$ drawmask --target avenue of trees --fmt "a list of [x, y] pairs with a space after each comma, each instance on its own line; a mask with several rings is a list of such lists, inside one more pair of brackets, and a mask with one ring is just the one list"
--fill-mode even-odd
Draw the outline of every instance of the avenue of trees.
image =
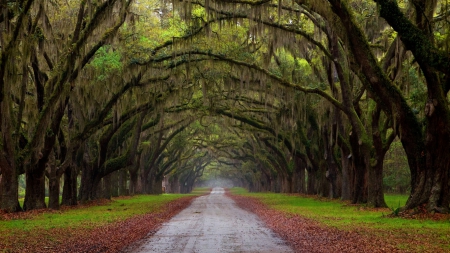
[[[395, 191], [408, 192], [410, 196], [403, 210], [424, 206], [431, 212], [448, 212], [450, 207], [450, 114], [448, 94], [450, 87], [450, 2], [446, 0], [277, 0], [185, 0], [179, 1], [151, 0], [138, 1], [124, 0], [62, 1], [58, 0], [1, 0], [0, 8], [0, 209], [7, 212], [74, 205], [81, 201], [144, 193], [161, 194], [163, 180], [169, 192], [189, 192], [202, 175], [225, 178], [252, 191], [314, 194], [385, 208], [383, 183]], [[19, 205], [19, 177], [25, 176], [25, 196], [23, 206]], [[397, 181], [408, 176], [409, 183]], [[44, 202], [48, 189], [48, 205]]]

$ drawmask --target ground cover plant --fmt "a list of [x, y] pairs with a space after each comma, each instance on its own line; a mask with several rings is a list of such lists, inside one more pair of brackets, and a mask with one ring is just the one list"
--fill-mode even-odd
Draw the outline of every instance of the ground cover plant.
[[329, 250], [344, 250], [348, 252], [359, 252], [367, 250], [374, 252], [450, 252], [450, 215], [419, 213], [413, 216], [403, 217], [394, 217], [392, 209], [397, 208], [399, 201], [401, 206], [406, 200], [408, 196], [386, 195], [386, 201], [391, 208], [374, 209], [361, 205], [350, 205], [345, 202], [296, 194], [254, 193], [248, 193], [244, 188], [232, 188], [230, 192], [235, 200], [240, 206], [258, 214], [268, 225], [288, 241], [298, 250], [308, 252], [325, 252]]
[[108, 201], [104, 200], [92, 202], [74, 207], [64, 207], [58, 211], [54, 211], [42, 209], [28, 212], [9, 214], [1, 213], [0, 220], [0, 252], [116, 252], [131, 243], [144, 237], [150, 232], [155, 231], [160, 224], [169, 219], [187, 206], [193, 198], [209, 191], [209, 188], [197, 189], [190, 194], [139, 195], [131, 197], [121, 197]]

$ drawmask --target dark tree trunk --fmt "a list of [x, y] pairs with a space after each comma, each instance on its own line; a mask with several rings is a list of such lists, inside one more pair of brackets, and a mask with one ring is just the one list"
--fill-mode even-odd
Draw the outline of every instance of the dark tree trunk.
[[[134, 195], [138, 193], [139, 193], [138, 187], [139, 181], [139, 175], [140, 173], [142, 175], [140, 167], [141, 169], [142, 160], [141, 162], [142, 153], [137, 154], [136, 163], [128, 167], [128, 172], [130, 177], [128, 193], [130, 195]], [[127, 173], [125, 172], [124, 172], [125, 174]]]
[[[383, 124], [384, 126], [380, 127], [381, 107], [377, 106], [372, 113], [372, 133], [373, 147], [375, 156], [372, 163], [368, 175], [368, 205], [375, 207], [387, 207], [387, 206], [384, 200], [383, 183], [383, 170], [384, 160], [386, 153], [395, 137], [393, 133], [387, 137], [387, 125]], [[385, 123], [390, 122], [387, 118]]]
[[19, 204], [18, 199], [18, 176], [15, 168], [11, 167], [9, 161], [5, 156], [1, 155], [0, 158], [0, 166], [2, 174], [0, 176], [0, 209], [7, 212], [16, 212], [22, 210]]
[[129, 189], [129, 193], [130, 195], [134, 195], [138, 193], [137, 189], [138, 183], [138, 172], [139, 171], [130, 169], [129, 172], [130, 176]]
[[332, 198], [338, 198], [339, 196], [338, 181], [337, 183], [338, 179], [337, 169], [335, 165], [334, 164], [334, 168], [327, 167], [329, 168], [326, 172], [325, 178], [326, 177], [329, 183], [329, 189], [330, 189], [329, 193], [329, 197]]
[[326, 161], [324, 160], [321, 162], [320, 169], [318, 172], [318, 184], [319, 184], [318, 188], [318, 192], [319, 196], [326, 197], [330, 197], [330, 184], [328, 178], [326, 177], [327, 171], [328, 167], [327, 169]]
[[98, 182], [94, 182], [95, 176], [93, 173], [93, 169], [90, 164], [86, 163], [85, 163], [82, 169], [81, 178], [81, 182], [79, 194], [79, 199], [81, 202], [85, 202], [94, 199], [97, 195], [97, 190]]
[[284, 193], [293, 193], [293, 176], [288, 175], [286, 178], [285, 185], [286, 183], [286, 192]]
[[150, 180], [151, 168], [150, 168], [146, 170], [143, 170], [141, 181], [141, 182], [143, 193], [148, 194], [149, 194], [151, 190]]
[[110, 200], [112, 196], [112, 177], [112, 173], [102, 178], [102, 196], [104, 199], [108, 199]]
[[[421, 155], [426, 158], [426, 165], [424, 169], [420, 167], [411, 173], [411, 181], [412, 191], [410, 197], [407, 202], [405, 208], [410, 209], [421, 205], [426, 204], [429, 211], [435, 211], [445, 213], [449, 211], [450, 193], [450, 181], [449, 177], [450, 163], [450, 157], [447, 152], [450, 148], [450, 139], [448, 117], [446, 110], [435, 101], [436, 105], [433, 113], [428, 113], [428, 124], [426, 134], [425, 146], [426, 150]], [[434, 106], [433, 101], [429, 101], [428, 107]]]
[[27, 170], [26, 175], [26, 188], [24, 204], [24, 210], [29, 211], [27, 210], [32, 210], [37, 209], [46, 208], [45, 199], [45, 173], [44, 175], [45, 167], [45, 162], [42, 160], [40, 160], [35, 168]]
[[57, 172], [58, 172], [56, 167], [52, 165], [48, 174], [48, 183], [49, 197], [48, 208], [58, 210], [60, 207], [59, 194], [60, 196], [60, 177]]
[[367, 172], [365, 163], [364, 160], [363, 162], [361, 157], [357, 157], [354, 160], [353, 172], [352, 203], [355, 204], [367, 203]]
[[62, 205], [65, 205], [69, 206], [73, 205], [77, 205], [77, 176], [76, 168], [70, 166], [65, 170], [64, 175], [64, 182], [62, 198]]
[[278, 174], [279, 181], [279, 192], [282, 193], [292, 193], [292, 178], [289, 174], [284, 171], [280, 171], [283, 169], [280, 169]]
[[128, 196], [129, 194], [129, 192], [127, 190], [127, 170], [125, 169], [123, 169], [119, 171], [118, 187], [119, 195], [122, 196]]
[[59, 201], [60, 189], [60, 179], [55, 176], [50, 176], [49, 179], [49, 201], [48, 206], [49, 208], [58, 210], [60, 207]]
[[173, 193], [180, 193], [180, 186], [179, 179], [177, 175], [173, 176], [169, 179], [169, 181], [172, 194]]
[[[61, 205], [73, 206], [78, 204], [77, 181], [78, 175], [78, 171], [74, 164], [70, 164], [64, 171], [64, 181]], [[73, 116], [73, 111], [72, 104], [68, 103], [67, 109], [68, 127], [69, 131], [72, 131], [74, 123]], [[76, 157], [77, 152], [73, 152], [72, 157]], [[63, 139], [63, 135], [61, 132], [61, 136]], [[61, 141], [62, 144], [66, 142]]]
[[[158, 191], [158, 181], [156, 173], [156, 169], [154, 170], [152, 170], [147, 177], [147, 189], [146, 193], [151, 194], [160, 194], [162, 193], [162, 189], [159, 189]], [[162, 188], [162, 182], [161, 180], [161, 184], [159, 188]]]
[[297, 156], [294, 156], [294, 176], [293, 191], [297, 193], [306, 193], [306, 187], [305, 183], [306, 181], [305, 176], [305, 172], [306, 164], [303, 159]]
[[60, 125], [64, 112], [69, 100], [68, 95], [59, 105], [44, 138], [44, 145], [39, 155], [40, 156], [36, 163], [34, 158], [32, 158], [30, 167], [26, 170], [26, 190], [24, 204], [24, 209], [27, 210], [37, 209], [46, 207], [45, 202], [45, 170], [56, 141], [57, 133], [59, 133]]
[[367, 198], [368, 194], [367, 189], [367, 180], [368, 174], [367, 176], [368, 171], [366, 162], [366, 158], [370, 160], [370, 157], [365, 157], [364, 154], [365, 154], [358, 142], [358, 137], [354, 134], [350, 134], [350, 142], [352, 149], [352, 177], [353, 175], [352, 182], [352, 203], [355, 204], [367, 203]]
[[[338, 198], [339, 196], [339, 191], [337, 182], [338, 176], [338, 167], [335, 160], [333, 146], [334, 148], [333, 140], [330, 140], [330, 134], [328, 130], [327, 132], [327, 127], [324, 127], [323, 133], [323, 137], [325, 149], [324, 158], [327, 165], [327, 168], [325, 172], [325, 177], [328, 181], [329, 185], [328, 187], [329, 189], [329, 197], [332, 198]], [[330, 131], [333, 131], [331, 138], [333, 138], [333, 135], [337, 132], [333, 129]]]
[[123, 170], [125, 170], [126, 169], [122, 169], [122, 170], [116, 171], [110, 174], [111, 176], [111, 197], [118, 197], [119, 195], [119, 176], [121, 172]]
[[317, 193], [316, 185], [317, 180], [316, 169], [313, 168], [309, 166], [307, 168], [308, 175], [307, 176], [307, 194], [310, 195], [316, 195]]
[[[256, 182], [252, 182], [253, 186], [253, 188], [255, 188], [254, 185], [256, 184], [260, 184], [262, 189], [260, 190], [265, 191], [273, 191], [273, 179], [271, 175], [270, 174], [271, 172], [269, 171], [264, 173], [265, 177], [265, 180], [259, 180]], [[265, 184], [264, 185], [261, 185], [262, 183], [265, 182]], [[264, 171], [266, 170], [263, 167]]]
[[341, 183], [342, 187], [341, 199], [344, 200], [350, 200], [352, 199], [351, 188], [351, 183], [350, 179], [352, 178], [351, 171], [351, 161], [350, 152], [347, 151], [347, 149], [341, 148], [341, 153], [342, 159], [341, 157], [342, 169], [342, 185]]
[[155, 177], [151, 177], [149, 180], [150, 184], [149, 189], [150, 190], [149, 194], [158, 194], [156, 195], [162, 194], [162, 179]]
[[368, 174], [369, 179], [368, 182], [368, 205], [374, 207], [387, 207], [387, 206], [384, 199], [383, 184], [383, 162], [381, 161], [376, 164], [376, 166], [372, 166]]

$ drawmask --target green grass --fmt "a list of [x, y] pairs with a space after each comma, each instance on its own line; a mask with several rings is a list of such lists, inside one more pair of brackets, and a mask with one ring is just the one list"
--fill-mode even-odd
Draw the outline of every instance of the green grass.
[[158, 210], [161, 206], [170, 201], [183, 197], [191, 195], [200, 195], [201, 189], [191, 194], [173, 194], [151, 195], [139, 195], [128, 198], [117, 198], [105, 205], [71, 209], [58, 212], [45, 212], [32, 217], [31, 219], [16, 219], [5, 221], [0, 220], [0, 234], [4, 235], [22, 230], [61, 228], [69, 227], [74, 228], [82, 227], [87, 228], [96, 227], [110, 223], [120, 221], [130, 217]]
[[[248, 193], [245, 189], [239, 188], [230, 189], [233, 194], [256, 197], [273, 209], [280, 210], [292, 214], [296, 214], [316, 221], [326, 226], [336, 227], [341, 230], [358, 230], [358, 228], [368, 229], [378, 236], [386, 236], [396, 234], [400, 237], [419, 237], [426, 235], [441, 240], [432, 243], [439, 243], [438, 247], [450, 250], [450, 220], [438, 221], [427, 219], [408, 219], [397, 217], [387, 217], [388, 214], [392, 213], [391, 209], [386, 208], [378, 210], [359, 205], [350, 205], [339, 200], [331, 200], [322, 198], [308, 197], [304, 197], [297, 195], [292, 195], [272, 193]], [[387, 195], [385, 198], [388, 206], [394, 209], [405, 204], [408, 196], [398, 195]]]
[[405, 205], [408, 198], [408, 195], [390, 194], [385, 194], [385, 201], [389, 208], [393, 208], [395, 209], [399, 207], [401, 207]]
[[[297, 196], [273, 193], [247, 193], [244, 189], [238, 188], [234, 188], [230, 191], [235, 194], [257, 197], [270, 206], [275, 209], [284, 211], [295, 214], [299, 214], [303, 216], [334, 227], [344, 228], [348, 225], [369, 225], [374, 228], [404, 228], [404, 226], [411, 228], [419, 228], [450, 229], [450, 221], [445, 222], [428, 220], [415, 220], [400, 218], [389, 218], [385, 216], [393, 212], [389, 209], [385, 209], [377, 210], [358, 205], [350, 205], [338, 200], [321, 199], [312, 197], [301, 197]], [[407, 196], [397, 195], [386, 195], [386, 202], [390, 207], [397, 208], [400, 200], [400, 205], [406, 203]]]
[[200, 187], [202, 188], [198, 187], [200, 188], [194, 188], [192, 192], [192, 194], [202, 195], [204, 194], [208, 194], [211, 190], [211, 188], [205, 187]]

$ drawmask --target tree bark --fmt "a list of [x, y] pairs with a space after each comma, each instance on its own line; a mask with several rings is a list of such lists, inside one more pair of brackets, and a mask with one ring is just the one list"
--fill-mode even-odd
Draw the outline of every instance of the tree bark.
[[54, 209], [57, 210], [60, 208], [59, 198], [60, 192], [60, 178], [57, 177], [56, 173], [52, 173], [49, 178], [49, 199], [48, 208]]
[[316, 185], [317, 180], [316, 171], [318, 171], [310, 166], [308, 166], [307, 169], [307, 194], [310, 195], [316, 195], [317, 193]]
[[23, 208], [27, 211], [30, 210], [46, 208], [45, 199], [45, 176], [44, 172], [45, 168], [45, 163], [40, 161], [36, 169], [28, 169], [26, 175], [26, 188], [24, 204]]
[[306, 193], [306, 188], [305, 181], [306, 183], [305, 176], [305, 172], [306, 164], [303, 159], [296, 155], [295, 157], [294, 155], [294, 177], [293, 181], [294, 181], [293, 187], [293, 191], [297, 193], [302, 193], [302, 194]]
[[129, 195], [129, 191], [127, 189], [127, 176], [128, 174], [126, 169], [123, 169], [119, 171], [118, 188], [118, 192], [119, 196], [127, 196]]
[[77, 205], [77, 174], [76, 170], [73, 166], [69, 166], [64, 172], [64, 181], [62, 199], [61, 205], [66, 205], [68, 206]]
[[102, 178], [102, 196], [105, 200], [106, 199], [110, 200], [112, 196], [112, 179], [113, 173], [111, 173]]
[[383, 162], [377, 162], [377, 163], [374, 167], [373, 165], [369, 171], [368, 176], [370, 180], [368, 180], [368, 200], [367, 202], [369, 206], [376, 207], [376, 208], [383, 207], [387, 207], [387, 206], [384, 199], [383, 182]]
[[92, 199], [92, 197], [96, 197], [96, 187], [94, 187], [94, 180], [93, 169], [90, 164], [91, 163], [85, 163], [82, 169], [81, 176], [81, 183], [78, 197], [81, 202], [85, 202]]
[[116, 171], [112, 173], [111, 174], [111, 197], [118, 197], [119, 195], [119, 176], [122, 170], [124, 170], [127, 168], [123, 168], [123, 169]]
[[129, 189], [129, 193], [130, 195], [134, 195], [138, 193], [137, 187], [138, 185], [138, 170], [134, 170], [130, 169], [129, 172], [130, 176]]
[[341, 155], [342, 173], [341, 171], [342, 179], [341, 183], [342, 189], [341, 196], [341, 200], [350, 200], [352, 199], [351, 190], [351, 180], [350, 180], [352, 177], [351, 173], [352, 163], [350, 150], [347, 148], [343, 142], [340, 149]]
[[10, 162], [5, 156], [1, 155], [0, 158], [0, 167], [2, 173], [0, 177], [0, 209], [6, 212], [16, 212], [22, 210], [18, 201], [18, 176], [15, 168], [10, 165]]

